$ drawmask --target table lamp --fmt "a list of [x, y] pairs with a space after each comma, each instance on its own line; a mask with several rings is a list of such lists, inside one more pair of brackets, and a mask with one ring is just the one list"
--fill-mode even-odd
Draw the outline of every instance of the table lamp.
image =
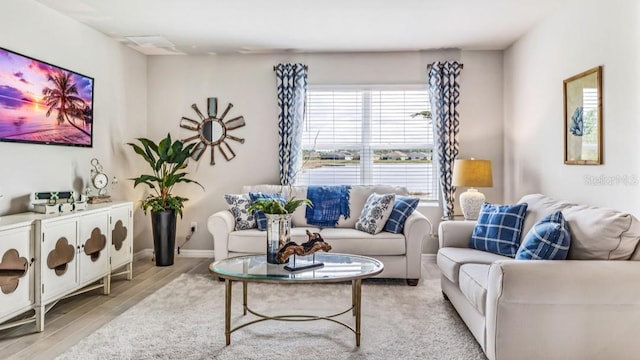
[[456, 187], [468, 187], [467, 191], [459, 195], [459, 201], [465, 220], [477, 220], [482, 205], [485, 200], [485, 195], [478, 191], [476, 187], [493, 187], [491, 161], [489, 160], [472, 159], [457, 159], [454, 163], [452, 185]]

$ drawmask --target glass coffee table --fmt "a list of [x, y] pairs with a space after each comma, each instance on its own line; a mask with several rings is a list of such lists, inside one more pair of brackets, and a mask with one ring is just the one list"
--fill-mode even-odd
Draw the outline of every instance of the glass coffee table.
[[[382, 272], [384, 267], [383, 263], [375, 259], [363, 256], [331, 253], [315, 253], [315, 261], [325, 264], [321, 267], [291, 272], [284, 269], [284, 265], [267, 264], [266, 255], [251, 255], [222, 259], [211, 264], [209, 268], [212, 273], [225, 281], [225, 327], [226, 345], [230, 345], [231, 333], [252, 324], [268, 320], [289, 321], [304, 321], [327, 320], [341, 325], [354, 332], [357, 346], [360, 346], [361, 324], [361, 292], [362, 280], [376, 275]], [[269, 316], [258, 313], [249, 308], [247, 304], [247, 283], [254, 282], [284, 284], [333, 283], [350, 281], [352, 288], [352, 303], [350, 308], [334, 314], [324, 316], [310, 315], [285, 315]], [[231, 312], [232, 284], [235, 280], [243, 283], [243, 315], [250, 313], [259, 318], [231, 328]], [[337, 319], [337, 317], [351, 311], [355, 319], [355, 327]], [[298, 258], [297, 262], [304, 261]]]

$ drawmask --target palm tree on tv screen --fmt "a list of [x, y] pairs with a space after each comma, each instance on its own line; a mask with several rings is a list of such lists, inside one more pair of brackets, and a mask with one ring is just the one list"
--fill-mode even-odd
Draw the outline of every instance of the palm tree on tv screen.
[[88, 132], [76, 124], [76, 119], [82, 121], [86, 124], [87, 123], [85, 114], [87, 106], [84, 100], [79, 97], [77, 87], [73, 81], [69, 72], [58, 72], [48, 76], [48, 81], [53, 82], [55, 88], [43, 88], [43, 101], [48, 108], [46, 115], [48, 118], [55, 109], [57, 112], [57, 118], [58, 124], [62, 124], [66, 121], [71, 125], [88, 136], [92, 136]]

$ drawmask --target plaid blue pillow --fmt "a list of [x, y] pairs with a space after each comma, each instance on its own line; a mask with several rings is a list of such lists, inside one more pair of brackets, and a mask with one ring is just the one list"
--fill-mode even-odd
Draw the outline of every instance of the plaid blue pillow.
[[420, 199], [400, 195], [396, 195], [394, 204], [392, 212], [390, 216], [385, 225], [383, 230], [393, 233], [402, 233], [404, 228], [404, 224], [406, 220], [417, 207]]
[[481, 208], [480, 213], [471, 238], [470, 248], [491, 252], [497, 254], [511, 257], [515, 257], [518, 249], [524, 218], [528, 204], [526, 203], [511, 205], [499, 205], [491, 204], [484, 202]]
[[[259, 192], [250, 192], [249, 195], [252, 203], [259, 199], [279, 199], [284, 205], [285, 199], [280, 193], [267, 194]], [[256, 210], [254, 212], [254, 217], [255, 217], [258, 229], [262, 231], [266, 231], [267, 225], [267, 219], [265, 214], [262, 211]]]
[[518, 260], [565, 260], [567, 257], [571, 239], [568, 225], [563, 216], [561, 211], [558, 210], [540, 220], [531, 228], [522, 241], [522, 245], [518, 250], [515, 258]]

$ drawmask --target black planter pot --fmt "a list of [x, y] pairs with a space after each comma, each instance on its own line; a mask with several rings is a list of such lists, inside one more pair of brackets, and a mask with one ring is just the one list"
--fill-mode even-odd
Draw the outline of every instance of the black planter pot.
[[165, 210], [163, 211], [151, 212], [154, 243], [155, 258], [156, 266], [171, 266], [174, 262], [174, 254], [176, 231], [176, 215], [175, 210]]

